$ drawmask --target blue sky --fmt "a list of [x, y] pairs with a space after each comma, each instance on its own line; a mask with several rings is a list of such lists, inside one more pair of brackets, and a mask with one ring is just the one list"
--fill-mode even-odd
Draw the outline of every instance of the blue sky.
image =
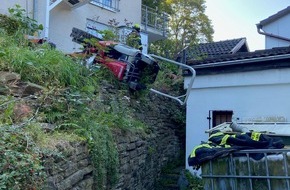
[[246, 37], [248, 45], [251, 51], [260, 49], [264, 49], [264, 36], [257, 32], [256, 24], [283, 9], [290, 6], [290, 0], [206, 0], [206, 14], [212, 22], [213, 27], [215, 31], [214, 36], [214, 41], [218, 41], [237, 38]]

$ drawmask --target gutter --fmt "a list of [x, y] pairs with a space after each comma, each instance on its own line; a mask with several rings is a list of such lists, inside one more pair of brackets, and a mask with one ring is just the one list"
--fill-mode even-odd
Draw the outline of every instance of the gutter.
[[204, 64], [200, 65], [196, 65], [192, 66], [194, 69], [203, 68], [217, 67], [220, 66], [237, 65], [243, 63], [257, 62], [264, 61], [270, 61], [282, 59], [290, 58], [290, 54], [285, 54], [287, 55], [278, 55], [266, 57], [252, 58], [248, 59], [236, 60], [231, 61], [227, 61], [212, 63]]
[[256, 24], [258, 33], [263, 35], [271, 37], [282, 40], [289, 42], [290, 42], [290, 39], [288, 38], [287, 38], [280, 36], [264, 32], [263, 30], [262, 32], [262, 25], [260, 24]]

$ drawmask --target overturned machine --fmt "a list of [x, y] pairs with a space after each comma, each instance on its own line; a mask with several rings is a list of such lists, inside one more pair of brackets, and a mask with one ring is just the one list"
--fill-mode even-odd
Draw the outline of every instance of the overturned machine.
[[[88, 66], [92, 65], [97, 63], [105, 65], [109, 70], [111, 70], [115, 77], [119, 80], [127, 83], [130, 90], [136, 91], [146, 89], [146, 84], [152, 84], [155, 80], [157, 76], [160, 69], [158, 63], [154, 58], [149, 55], [143, 53], [139, 50], [133, 48], [121, 43], [117, 43], [112, 41], [103, 41], [95, 36], [79, 29], [73, 28], [71, 35], [73, 41], [83, 45], [84, 49], [82, 53], [88, 55], [89, 57], [86, 61]], [[97, 40], [97, 45], [95, 46], [87, 43], [86, 39], [92, 39], [92, 38]]]
[[[177, 65], [182, 68], [185, 68], [192, 73], [188, 86], [186, 93], [182, 95], [178, 96], [171, 95], [154, 89], [150, 87], [150, 91], [159, 95], [167, 97], [176, 101], [181, 105], [185, 105], [188, 99], [196, 74], [195, 70], [191, 66], [153, 54], [148, 55], [143, 53], [139, 50], [120, 43], [115, 42], [111, 41], [103, 41], [99, 37], [84, 31], [77, 28], [73, 28], [71, 33], [72, 41], [84, 45], [84, 50], [80, 53], [89, 57], [86, 61], [86, 65], [89, 69], [91, 65], [97, 64], [102, 64], [112, 71], [115, 77], [119, 80], [128, 84], [130, 90], [136, 91], [148, 88], [146, 85], [154, 83], [160, 69], [157, 60], [162, 60], [169, 63]], [[92, 45], [86, 41], [88, 39], [94, 39], [97, 41], [97, 45]]]

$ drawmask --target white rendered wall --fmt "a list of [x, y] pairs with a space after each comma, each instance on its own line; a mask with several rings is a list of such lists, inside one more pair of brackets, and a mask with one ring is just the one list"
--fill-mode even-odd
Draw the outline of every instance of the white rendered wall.
[[33, 5], [33, 0], [1, 0], [0, 5], [0, 13], [4, 14], [8, 14], [8, 8], [14, 8], [16, 4], [20, 5], [22, 9], [26, 9], [25, 10], [29, 15], [30, 16], [32, 15]]
[[[232, 110], [234, 114], [234, 117], [238, 117], [240, 122], [253, 121], [289, 121], [290, 119], [290, 69], [279, 69], [275, 70], [270, 70], [251, 72], [246, 72], [227, 74], [201, 76], [197, 76], [195, 80], [187, 103], [186, 136], [186, 168], [190, 169], [193, 173], [192, 167], [189, 167], [187, 163], [187, 158], [190, 154], [194, 146], [199, 145], [203, 141], [207, 141], [209, 135], [205, 133], [209, 126], [209, 122], [207, 118], [209, 115], [209, 110]], [[185, 78], [185, 87], [189, 83], [189, 78]]]
[[141, 0], [133, 1], [125, 0], [123, 1], [119, 1], [120, 12], [113, 12], [109, 10], [101, 8], [92, 4], [87, 4], [75, 9], [70, 9], [67, 5], [62, 3], [50, 12], [50, 22], [49, 37], [52, 42], [56, 44], [57, 48], [67, 53], [75, 52], [79, 46], [71, 41], [70, 35], [73, 27], [78, 28], [85, 31], [87, 19], [92, 19], [97, 21], [101, 23], [108, 24], [109, 20], [114, 19], [122, 25], [125, 19], [131, 22], [136, 23], [141, 23]]
[[[267, 33], [273, 34], [276, 35], [290, 39], [290, 32], [289, 34], [290, 28], [290, 15], [287, 15], [279, 19], [274, 22], [267, 25], [263, 27], [263, 30]], [[290, 42], [284, 41], [285, 40], [280, 40], [276, 38], [266, 36], [266, 45], [265, 43], [266, 49], [269, 49], [275, 47], [280, 47], [289, 46], [290, 44]]]
[[[125, 18], [129, 22], [141, 24], [141, 0], [133, 0], [135, 1], [125, 0], [119, 1], [119, 7], [120, 11], [114, 12], [97, 6], [90, 3], [82, 6], [75, 9], [71, 9], [68, 5], [63, 2], [58, 5], [52, 10], [49, 13], [49, 18], [46, 18], [47, 0], [1, 0], [0, 7], [0, 13], [4, 13], [6, 14], [9, 7], [12, 7], [16, 4], [20, 4], [22, 8], [26, 9], [30, 17], [32, 17], [33, 9], [33, 2], [35, 2], [36, 10], [34, 10], [34, 17], [39, 23], [49, 27], [45, 27], [44, 31], [40, 33], [40, 37], [44, 37], [46, 32], [48, 35], [48, 39], [52, 42], [56, 44], [57, 48], [65, 52], [66, 53], [70, 53], [78, 49], [79, 45], [72, 42], [70, 35], [73, 27], [76, 27], [85, 31], [87, 19], [93, 19], [99, 22], [104, 24], [108, 24], [109, 20], [114, 19], [121, 25], [125, 25]], [[45, 24], [49, 21], [49, 25]]]

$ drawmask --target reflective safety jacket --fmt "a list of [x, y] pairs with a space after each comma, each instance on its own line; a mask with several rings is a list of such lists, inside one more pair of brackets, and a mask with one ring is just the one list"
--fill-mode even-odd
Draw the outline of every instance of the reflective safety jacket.
[[127, 45], [136, 49], [142, 50], [143, 49], [141, 41], [141, 37], [140, 33], [136, 30], [132, 29], [134, 30], [127, 36], [126, 42], [126, 46]]
[[[284, 144], [281, 138], [277, 137], [270, 137], [264, 134], [256, 132], [241, 133], [233, 134], [234, 135], [226, 134], [218, 131], [212, 134], [211, 134], [207, 142], [194, 147], [191, 153], [188, 158], [188, 163], [190, 167], [191, 165], [194, 169], [198, 169], [202, 164], [210, 160], [215, 158], [227, 156], [228, 154], [233, 152], [234, 157], [235, 156], [234, 152], [238, 150], [253, 149], [279, 149], [284, 147]], [[256, 153], [249, 155], [253, 158], [257, 160], [261, 159], [265, 155]], [[236, 156], [241, 156], [240, 152], [238, 155]]]

